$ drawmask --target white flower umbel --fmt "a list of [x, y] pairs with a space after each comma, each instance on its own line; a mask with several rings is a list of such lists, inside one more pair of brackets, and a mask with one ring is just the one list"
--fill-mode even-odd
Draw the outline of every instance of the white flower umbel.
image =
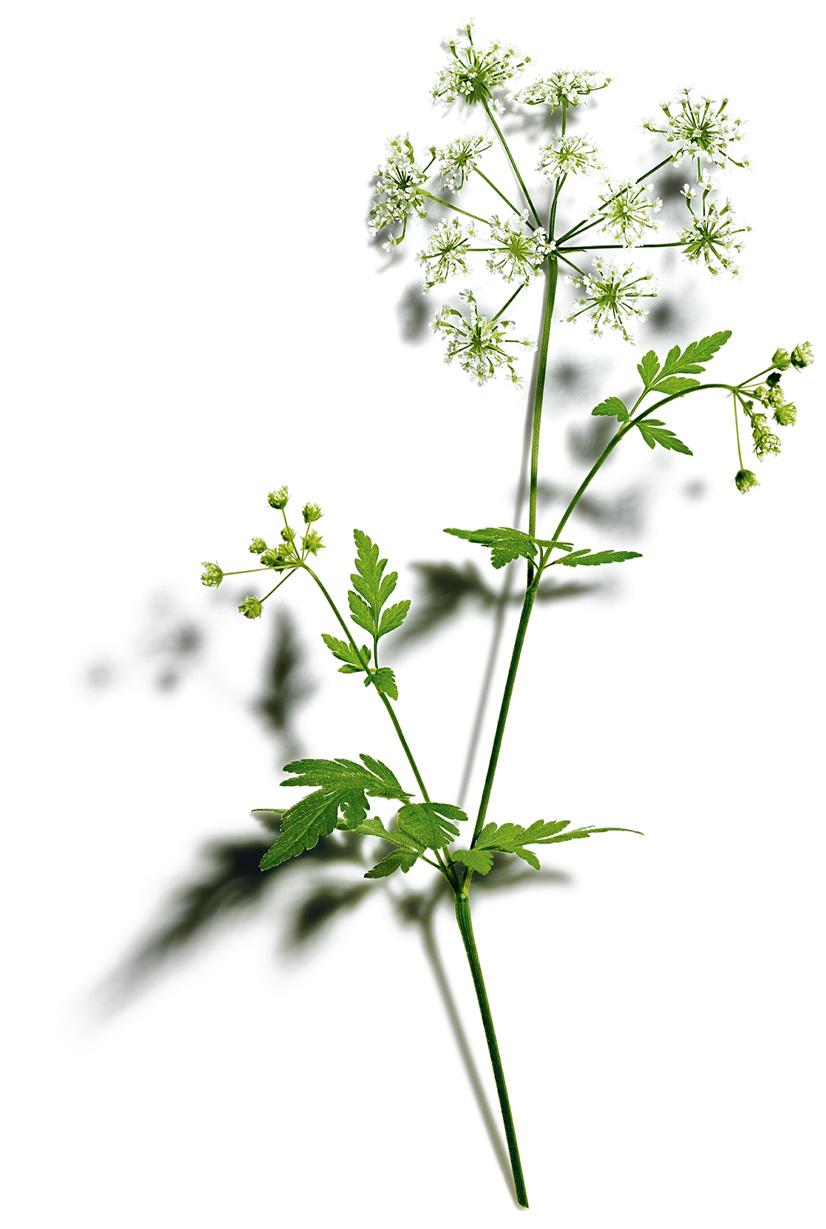
[[691, 223], [679, 236], [686, 258], [691, 261], [703, 260], [710, 273], [718, 275], [721, 268], [737, 276], [740, 271], [734, 260], [735, 255], [741, 251], [742, 244], [736, 237], [752, 229], [747, 226], [736, 227], [731, 205], [728, 199], [723, 206], [708, 201], [710, 186], [702, 194], [702, 212], [695, 212], [691, 201], [692, 193], [684, 192], [692, 215]]
[[461, 137], [442, 148], [433, 148], [432, 152], [439, 160], [439, 167], [442, 178], [442, 187], [450, 191], [458, 192], [464, 187], [470, 175], [483, 153], [492, 146], [482, 135]]
[[501, 319], [488, 319], [479, 315], [475, 298], [470, 291], [463, 291], [460, 297], [470, 305], [470, 315], [466, 316], [457, 309], [445, 306], [433, 324], [434, 331], [442, 335], [447, 341], [446, 363], [458, 359], [463, 370], [469, 374], [477, 384], [482, 385], [504, 368], [513, 384], [520, 385], [523, 381], [514, 368], [512, 355], [505, 347], [520, 346], [527, 350], [533, 349], [533, 343], [528, 339], [519, 339], [506, 337], [507, 330], [513, 326], [513, 322]]
[[722, 167], [727, 161], [739, 166], [748, 166], [748, 160], [737, 161], [729, 149], [743, 138], [739, 130], [741, 121], [726, 115], [727, 99], [718, 104], [707, 97], [693, 99], [688, 88], [681, 90], [675, 102], [660, 104], [666, 120], [663, 126], [659, 126], [652, 120], [645, 121], [643, 126], [650, 131], [664, 135], [667, 141], [675, 146], [670, 159], [676, 163], [687, 157], [702, 158]]
[[569, 173], [578, 174], [601, 169], [601, 165], [595, 148], [591, 143], [589, 138], [583, 135], [568, 135], [556, 138], [548, 145], [543, 147], [540, 161], [536, 169], [550, 180]]
[[426, 216], [426, 209], [421, 188], [429, 176], [415, 162], [413, 147], [407, 137], [400, 137], [387, 141], [388, 158], [377, 169], [377, 189], [379, 196], [370, 213], [370, 231], [374, 234], [393, 223], [402, 223], [404, 227], [401, 238], [391, 237], [387, 246], [393, 246], [403, 238], [407, 219], [411, 212], [421, 217]]
[[587, 313], [592, 323], [592, 332], [600, 337], [604, 325], [620, 331], [626, 341], [633, 341], [626, 327], [626, 321], [632, 318], [645, 319], [648, 311], [641, 305], [641, 300], [656, 297], [656, 283], [651, 273], [640, 274], [631, 266], [621, 268], [611, 262], [596, 258], [593, 263], [596, 271], [595, 275], [585, 274], [580, 278], [565, 279], [571, 284], [582, 288], [586, 293], [578, 301], [579, 310], [573, 311], [566, 319], [570, 322]]
[[529, 229], [526, 212], [502, 222], [494, 215], [491, 220], [490, 231], [492, 240], [497, 245], [486, 262], [487, 269], [503, 277], [508, 283], [517, 280], [528, 283], [538, 274], [549, 248], [546, 232], [541, 228]]
[[576, 107], [592, 93], [605, 88], [612, 79], [596, 72], [563, 70], [538, 80], [529, 86], [520, 90], [513, 95], [514, 100], [530, 105], [547, 104], [552, 112], [561, 107]]
[[460, 98], [470, 105], [481, 102], [488, 103], [493, 110], [502, 110], [501, 105], [493, 97], [492, 91], [522, 72], [530, 57], [521, 55], [515, 47], [494, 39], [483, 53], [473, 45], [472, 22], [462, 28], [460, 41], [453, 39], [443, 39], [443, 48], [451, 55], [448, 64], [441, 70], [432, 90], [433, 99], [449, 105]]
[[660, 198], [652, 199], [647, 195], [654, 185], [639, 185], [628, 181], [617, 185], [606, 182], [604, 191], [600, 196], [601, 205], [593, 215], [602, 219], [602, 228], [624, 245], [630, 247], [639, 243], [646, 229], [656, 230], [656, 223], [652, 217], [663, 207]]
[[466, 258], [470, 241], [476, 232], [472, 223], [464, 229], [457, 218], [442, 220], [434, 231], [426, 248], [417, 254], [416, 259], [421, 265], [426, 277], [425, 292], [429, 291], [435, 284], [445, 282], [448, 278], [459, 273], [467, 274], [469, 271]]

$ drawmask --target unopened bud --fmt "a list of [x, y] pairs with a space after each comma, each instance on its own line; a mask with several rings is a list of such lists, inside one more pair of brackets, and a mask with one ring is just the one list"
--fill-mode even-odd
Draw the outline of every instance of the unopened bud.
[[308, 503], [304, 507], [303, 512], [303, 516], [305, 523], [311, 523], [321, 518], [322, 514], [320, 507], [316, 504]]
[[752, 471], [744, 470], [739, 470], [735, 477], [735, 481], [738, 491], [745, 493], [753, 487], [757, 487], [759, 483], [755, 475]]
[[201, 582], [204, 586], [211, 587], [218, 587], [221, 583], [224, 575], [222, 570], [217, 563], [213, 563], [203, 562], [202, 565], [205, 569], [201, 577]]
[[247, 618], [251, 619], [260, 617], [262, 613], [262, 602], [255, 597], [247, 597], [243, 603], [238, 606], [238, 610]]
[[267, 550], [267, 544], [262, 538], [258, 537], [253, 539], [249, 548], [250, 553], [259, 555]]
[[280, 511], [285, 508], [289, 498], [288, 488], [285, 485], [276, 491], [269, 492], [268, 501], [271, 507]]
[[777, 349], [772, 357], [772, 365], [780, 371], [786, 370], [791, 364], [791, 356], [787, 350], [781, 348]]
[[809, 342], [798, 344], [791, 353], [791, 362], [794, 367], [801, 369], [812, 364], [813, 360], [812, 346]]

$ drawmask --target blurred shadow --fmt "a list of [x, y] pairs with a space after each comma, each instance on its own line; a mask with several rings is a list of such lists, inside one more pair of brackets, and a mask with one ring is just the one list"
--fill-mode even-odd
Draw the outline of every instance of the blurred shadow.
[[316, 689], [316, 685], [309, 679], [305, 669], [305, 655], [296, 629], [294, 620], [287, 607], [278, 606], [274, 614], [272, 647], [264, 668], [265, 685], [262, 694], [253, 702], [253, 708], [278, 741], [279, 763], [288, 762], [299, 755], [299, 742], [295, 733], [295, 716], [298, 708], [306, 702]]

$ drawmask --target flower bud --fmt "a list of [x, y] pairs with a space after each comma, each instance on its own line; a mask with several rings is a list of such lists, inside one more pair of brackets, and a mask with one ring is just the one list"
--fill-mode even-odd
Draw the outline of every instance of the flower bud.
[[773, 415], [774, 420], [779, 424], [784, 426], [789, 425], [794, 425], [796, 421], [796, 405], [785, 402], [775, 407]]
[[250, 553], [260, 555], [267, 550], [267, 544], [262, 538], [258, 537], [253, 539], [249, 548]]
[[304, 549], [313, 555], [317, 555], [319, 549], [323, 548], [323, 544], [322, 537], [314, 530], [309, 530], [303, 539]]
[[793, 350], [791, 356], [791, 362], [794, 367], [800, 369], [812, 364], [813, 360], [812, 346], [809, 342], [798, 344]]
[[303, 512], [303, 516], [305, 523], [311, 523], [321, 518], [322, 514], [320, 507], [316, 504], [308, 503], [304, 507]]
[[278, 570], [282, 570], [295, 564], [295, 559], [293, 559], [288, 547], [284, 545], [280, 545], [276, 550], [269, 549], [261, 554], [260, 560], [263, 566]]
[[286, 542], [292, 542], [296, 536], [294, 531], [290, 526], [285, 526], [281, 531], [281, 537]]
[[209, 563], [204, 561], [202, 565], [205, 569], [201, 577], [201, 582], [204, 586], [211, 587], [218, 587], [221, 583], [224, 575], [222, 570], [217, 563]]
[[285, 508], [289, 498], [288, 488], [284, 486], [276, 491], [270, 492], [268, 496], [269, 505], [274, 509], [281, 510]]
[[246, 597], [244, 602], [238, 606], [238, 610], [247, 618], [251, 619], [260, 617], [262, 613], [262, 602], [255, 597]]
[[738, 491], [745, 493], [753, 487], [760, 485], [755, 475], [752, 471], [744, 470], [739, 470], [735, 477], [735, 481]]
[[771, 361], [774, 367], [781, 371], [788, 369], [792, 361], [788, 351], [784, 349], [780, 348], [775, 351]]
[[781, 375], [780, 371], [772, 371], [767, 378], [767, 385], [771, 388], [777, 385], [781, 379]]

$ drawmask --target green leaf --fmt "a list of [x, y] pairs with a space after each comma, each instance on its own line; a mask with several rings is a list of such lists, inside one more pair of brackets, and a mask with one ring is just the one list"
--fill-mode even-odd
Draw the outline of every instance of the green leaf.
[[566, 566], [591, 566], [626, 561], [633, 558], [642, 557], [641, 553], [633, 551], [621, 551], [605, 550], [593, 553], [587, 548], [574, 551], [553, 561], [552, 567], [559, 564]]
[[612, 396], [608, 398], [595, 407], [591, 412], [593, 416], [612, 416], [617, 418], [621, 423], [629, 420], [630, 414], [625, 404], [620, 398]]
[[[393, 670], [387, 667], [381, 667], [371, 675], [372, 680], [375, 684], [380, 693], [388, 696], [394, 700], [398, 700], [398, 692]], [[369, 685], [370, 679], [365, 679], [365, 685]]]
[[647, 389], [652, 384], [660, 368], [659, 360], [652, 349], [644, 355], [637, 368], [644, 385]]
[[679, 346], [673, 347], [666, 358], [657, 380], [657, 384], [666, 377], [680, 373], [697, 374], [706, 370], [701, 364], [708, 362], [714, 355], [731, 337], [731, 330], [726, 330], [706, 337], [697, 342], [690, 343], [682, 353]]
[[493, 853], [486, 849], [476, 847], [469, 850], [460, 849], [451, 851], [451, 858], [455, 861], [462, 863], [474, 871], [486, 875], [491, 869], [493, 862]]
[[379, 878], [388, 876], [400, 868], [406, 874], [418, 859], [418, 853], [403, 849], [396, 849], [387, 854], [383, 859], [364, 875], [365, 878]]
[[351, 576], [354, 588], [348, 595], [351, 617], [355, 623], [377, 639], [402, 625], [410, 606], [409, 599], [396, 603], [381, 615], [382, 609], [395, 589], [397, 578], [397, 572], [384, 573], [388, 560], [379, 558], [379, 549], [366, 534], [359, 530], [354, 530], [354, 537], [357, 547], [356, 570]]
[[525, 847], [530, 844], [545, 845], [573, 839], [583, 839], [597, 833], [612, 831], [637, 832], [626, 828], [604, 828], [590, 827], [570, 830], [568, 820], [547, 822], [540, 820], [527, 827], [513, 823], [498, 825], [490, 823], [482, 829], [471, 851], [453, 851], [451, 856], [476, 870], [486, 873], [490, 870], [490, 862], [485, 870], [469, 861], [467, 855], [478, 855], [496, 851], [516, 854], [536, 869], [540, 869], [540, 863], [535, 853]]
[[550, 844], [575, 839], [583, 839], [599, 833], [618, 831], [643, 835], [639, 830], [633, 830], [621, 827], [587, 827], [579, 829], [573, 829], [542, 841], [541, 844]]
[[380, 761], [361, 754], [361, 764], [345, 759], [328, 760], [302, 759], [286, 765], [284, 771], [295, 774], [294, 778], [281, 783], [286, 786], [321, 786], [283, 813], [279, 838], [262, 858], [261, 869], [267, 869], [316, 846], [319, 836], [330, 835], [337, 825], [359, 830], [365, 823], [369, 806], [367, 796], [395, 799], [404, 802], [411, 796], [403, 789], [390, 768]]
[[420, 843], [414, 841], [404, 833], [397, 829], [390, 830], [386, 829], [381, 819], [376, 816], [368, 816], [363, 822], [356, 826], [353, 830], [359, 834], [379, 837], [397, 846], [417, 850], [421, 848]]
[[[359, 673], [364, 671], [364, 667], [359, 661], [357, 654], [349, 642], [339, 639], [327, 634], [322, 634], [322, 638], [327, 646], [338, 660], [342, 661], [346, 664], [339, 668], [339, 672], [346, 673]], [[362, 646], [361, 653], [364, 660], [369, 663], [371, 656], [371, 650], [366, 646]]]
[[261, 860], [260, 866], [262, 870], [269, 869], [307, 850], [314, 848], [320, 835], [329, 836], [337, 826], [339, 809], [357, 822], [359, 817], [363, 818], [368, 806], [363, 791], [343, 789], [322, 789], [310, 794], [282, 814], [281, 830], [278, 838]]
[[700, 381], [690, 377], [674, 376], [657, 382], [655, 387], [656, 393], [674, 394], [692, 388], [700, 387]]
[[505, 527], [464, 530], [453, 528], [446, 528], [445, 533], [491, 548], [491, 562], [494, 568], [500, 568], [520, 557], [534, 559], [537, 549], [535, 541], [528, 535], [516, 529]]
[[447, 846], [460, 832], [452, 820], [462, 821], [467, 819], [466, 814], [457, 807], [449, 804], [432, 803], [405, 804], [399, 809], [398, 818], [399, 829], [414, 839], [417, 843], [434, 850]]
[[369, 796], [406, 801], [410, 796], [402, 787], [390, 768], [382, 762], [364, 754], [360, 754], [361, 764], [340, 757], [334, 760], [304, 759], [291, 762], [283, 768], [295, 776], [282, 782], [283, 786], [319, 786], [333, 788], [361, 789]]
[[648, 419], [636, 424], [647, 444], [653, 449], [657, 443], [669, 450], [673, 450], [686, 455], [693, 455], [692, 451], [669, 430], [660, 420]]

